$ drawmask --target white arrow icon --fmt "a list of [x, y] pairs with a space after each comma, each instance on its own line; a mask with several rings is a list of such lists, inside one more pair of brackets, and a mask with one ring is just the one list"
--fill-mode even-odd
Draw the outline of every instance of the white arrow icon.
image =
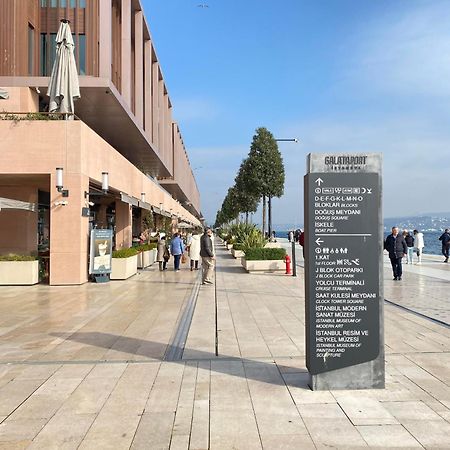
[[316, 182], [320, 187], [322, 185], [320, 184], [324, 182], [323, 181], [320, 177], [314, 181]]
[[325, 241], [323, 241], [319, 238], [321, 237], [317, 238], [315, 242], [316, 242], [317, 245], [319, 245]]

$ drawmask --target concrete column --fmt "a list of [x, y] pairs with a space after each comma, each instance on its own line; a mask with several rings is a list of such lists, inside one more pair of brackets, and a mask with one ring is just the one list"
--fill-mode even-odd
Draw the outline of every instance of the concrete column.
[[143, 31], [143, 11], [136, 11], [134, 15], [135, 25], [135, 98], [135, 115], [138, 122], [141, 127], [144, 127], [144, 67], [143, 52], [144, 54]]
[[152, 65], [152, 103], [153, 137], [152, 141], [155, 146], [159, 150], [159, 97], [159, 70], [158, 63], [154, 62]]
[[161, 157], [165, 162], [165, 151], [166, 151], [164, 139], [165, 137], [164, 133], [165, 129], [164, 116], [164, 82], [162, 79], [158, 81], [158, 102], [159, 106], [158, 113], [158, 128], [159, 142], [158, 144]]
[[99, 76], [103, 78], [111, 79], [112, 53], [112, 9], [111, 0], [103, 0], [99, 2], [99, 18], [100, 16], [99, 25]]
[[121, 93], [124, 100], [131, 110], [131, 88], [132, 84], [131, 75], [131, 53], [132, 55], [131, 46], [131, 0], [122, 0], [122, 7], [121, 11], [122, 13], [121, 36]]
[[130, 205], [126, 203], [120, 201], [116, 201], [116, 205], [115, 209], [116, 213], [116, 249], [128, 248], [132, 246], [132, 209]]
[[[56, 183], [55, 174], [51, 174], [50, 193], [50, 285], [62, 285], [81, 284], [87, 282], [88, 278], [87, 268], [88, 260], [88, 233], [89, 217], [81, 217], [81, 208], [85, 206], [84, 192], [89, 189], [89, 179], [86, 175], [64, 173], [64, 189], [69, 190], [69, 197], [63, 197], [55, 188]], [[67, 206], [55, 205], [55, 202], [67, 201]]]
[[144, 44], [144, 51], [145, 55], [144, 60], [144, 99], [145, 119], [145, 123], [144, 128], [147, 136], [150, 141], [152, 141], [153, 123], [152, 118], [153, 114], [152, 95], [152, 45], [150, 40], [146, 40]]

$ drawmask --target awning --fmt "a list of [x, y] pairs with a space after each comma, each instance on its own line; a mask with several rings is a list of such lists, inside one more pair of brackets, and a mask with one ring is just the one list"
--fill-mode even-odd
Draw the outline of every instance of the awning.
[[170, 213], [160, 209], [160, 208], [153, 206], [152, 205], [152, 209], [154, 213], [167, 217], [171, 217], [171, 215]]
[[12, 199], [4, 198], [0, 197], [0, 210], [3, 209], [18, 209], [25, 210], [33, 212], [37, 212], [36, 204]]
[[191, 224], [186, 222], [181, 222], [176, 226], [179, 228], [193, 228], [195, 227]]
[[139, 205], [139, 200], [126, 194], [121, 192], [120, 194], [120, 198], [122, 202], [130, 204], [130, 205], [138, 207]]
[[141, 201], [140, 199], [139, 201], [139, 207], [143, 209], [145, 209], [149, 211], [152, 211], [152, 205], [146, 202]]

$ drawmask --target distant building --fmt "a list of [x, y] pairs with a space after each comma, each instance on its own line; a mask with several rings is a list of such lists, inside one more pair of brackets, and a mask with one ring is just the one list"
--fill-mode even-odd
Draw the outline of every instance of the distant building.
[[[10, 95], [0, 101], [0, 129], [0, 197], [28, 202], [37, 206], [37, 212], [15, 209], [0, 210], [0, 254], [10, 252], [28, 254], [39, 251], [49, 257], [49, 281], [51, 285], [85, 283], [88, 278], [87, 269], [89, 230], [94, 226], [113, 229], [116, 249], [131, 246], [132, 237], [140, 234], [146, 212], [151, 210], [160, 224], [165, 216], [171, 216], [175, 228], [178, 220], [195, 225], [200, 225], [200, 195], [178, 125], [172, 119], [172, 105], [153, 43], [149, 28], [139, 0], [1, 0], [0, 5], [0, 87]], [[82, 98], [75, 103], [76, 120], [35, 120], [44, 118], [35, 113], [46, 110], [48, 104], [47, 87], [55, 53], [55, 36], [62, 18], [69, 19], [75, 42], [75, 50]], [[63, 186], [58, 190], [56, 186], [56, 168], [62, 168]], [[107, 173], [108, 193], [102, 193], [102, 173]], [[20, 113], [34, 113], [25, 120], [26, 116]]]

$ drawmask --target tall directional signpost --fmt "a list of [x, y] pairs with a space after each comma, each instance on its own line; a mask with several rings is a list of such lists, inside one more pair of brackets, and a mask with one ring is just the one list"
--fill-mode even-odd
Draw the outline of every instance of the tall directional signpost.
[[384, 388], [384, 332], [383, 309], [382, 267], [381, 167], [382, 163], [381, 154], [308, 154], [308, 172], [305, 178], [305, 253], [306, 327], [307, 365], [310, 375], [310, 385], [313, 390]]

